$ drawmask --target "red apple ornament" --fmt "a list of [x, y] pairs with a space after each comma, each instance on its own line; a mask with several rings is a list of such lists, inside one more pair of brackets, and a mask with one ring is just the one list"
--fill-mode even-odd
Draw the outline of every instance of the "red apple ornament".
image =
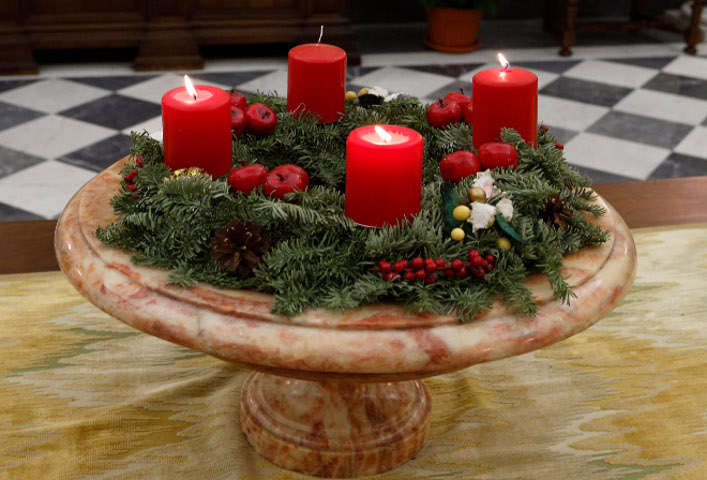
[[453, 91], [448, 93], [444, 98], [444, 102], [454, 102], [458, 104], [463, 110], [471, 101], [471, 96], [466, 95], [462, 92]]
[[472, 102], [469, 102], [464, 108], [463, 106], [462, 113], [463, 121], [468, 124], [472, 124], [472, 118], [473, 106]]
[[461, 108], [457, 103], [440, 99], [438, 102], [435, 102], [428, 106], [426, 113], [426, 117], [429, 124], [435, 128], [441, 128], [451, 124], [460, 123], [462, 114]]
[[245, 108], [244, 113], [247, 122], [246, 131], [257, 136], [266, 136], [272, 132], [275, 128], [277, 123], [277, 117], [274, 111], [266, 105], [258, 103], [259, 104], [252, 104]]
[[231, 108], [231, 125], [232, 133], [237, 136], [241, 136], [246, 128], [247, 124], [246, 118], [242, 109], [239, 108], [232, 105]]
[[275, 168], [270, 172], [265, 180], [263, 190], [266, 196], [284, 200], [284, 195], [297, 190], [304, 191], [309, 184], [309, 178], [305, 170], [298, 166], [291, 164], [285, 164]]
[[519, 161], [518, 153], [514, 146], [505, 142], [489, 142], [481, 146], [478, 151], [478, 155], [483, 169], [506, 168], [514, 168], [518, 165]]
[[268, 170], [264, 165], [257, 164], [241, 167], [235, 169], [230, 172], [227, 178], [228, 183], [233, 191], [249, 194], [258, 187], [263, 185], [268, 175]]
[[452, 153], [444, 157], [440, 162], [440, 171], [443, 179], [448, 182], [456, 184], [467, 176], [474, 175], [482, 170], [482, 165], [479, 159], [475, 153], [471, 151], [466, 150]]
[[241, 109], [241, 110], [245, 109], [247, 105], [247, 101], [246, 97], [242, 93], [238, 92], [232, 89], [228, 92], [230, 105]]

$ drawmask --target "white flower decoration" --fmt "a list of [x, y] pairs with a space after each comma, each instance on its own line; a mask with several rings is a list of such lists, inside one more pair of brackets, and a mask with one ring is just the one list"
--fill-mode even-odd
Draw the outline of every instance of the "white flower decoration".
[[512, 219], [514, 211], [512, 201], [507, 198], [503, 198], [496, 204], [496, 209], [501, 215], [505, 220], [509, 221]]
[[471, 214], [467, 222], [471, 223], [474, 232], [480, 229], [488, 228], [489, 224], [496, 213], [496, 207], [489, 204], [477, 202], [473, 202], [471, 206]]
[[483, 171], [476, 174], [476, 178], [472, 186], [481, 188], [485, 192], [487, 199], [500, 194], [501, 192], [494, 184], [494, 180], [491, 174], [487, 171]]
[[379, 86], [375, 86], [367, 88], [369, 94], [377, 95], [378, 96], [384, 98], [388, 96], [389, 95], [389, 91]]
[[395, 92], [397, 93], [392, 93], [388, 95], [384, 98], [384, 102], [389, 102], [397, 99], [403, 96], [404, 95], [400, 92]]

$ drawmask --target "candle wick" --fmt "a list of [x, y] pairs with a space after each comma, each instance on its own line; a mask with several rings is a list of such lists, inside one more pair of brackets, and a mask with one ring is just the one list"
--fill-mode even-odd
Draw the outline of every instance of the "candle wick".
[[320, 43], [323, 36], [323, 25], [321, 25], [320, 29], [320, 33], [319, 38], [317, 44], [318, 47]]
[[197, 95], [196, 91], [193, 95], [194, 100], [196, 101], [197, 99]]

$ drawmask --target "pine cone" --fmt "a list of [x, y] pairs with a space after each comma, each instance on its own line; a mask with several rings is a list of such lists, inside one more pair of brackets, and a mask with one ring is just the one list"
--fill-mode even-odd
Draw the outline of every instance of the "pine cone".
[[565, 208], [567, 200], [567, 198], [561, 198], [559, 192], [550, 197], [544, 206], [544, 209], [540, 212], [540, 216], [549, 226], [556, 225], [564, 228], [569, 220], [572, 218], [573, 214], [572, 210]]
[[224, 268], [233, 272], [237, 271], [242, 276], [248, 276], [261, 260], [262, 256], [268, 249], [270, 245], [270, 233], [254, 222], [244, 222], [234, 219], [224, 228], [216, 229], [210, 254]]

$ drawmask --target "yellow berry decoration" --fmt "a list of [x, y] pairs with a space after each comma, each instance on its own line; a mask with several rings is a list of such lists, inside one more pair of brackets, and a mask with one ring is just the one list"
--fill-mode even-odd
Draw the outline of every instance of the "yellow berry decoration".
[[361, 96], [367, 94], [369, 92], [367, 88], [363, 88], [359, 90], [358, 95], [359, 96]]
[[506, 251], [510, 250], [511, 246], [511, 243], [509, 239], [504, 237], [499, 237], [496, 243], [499, 249]]
[[452, 213], [454, 218], [459, 221], [464, 221], [468, 219], [471, 215], [471, 211], [469, 207], [462, 205], [458, 205], [460, 206], [455, 207]]
[[451, 238], [456, 241], [460, 241], [464, 239], [465, 237], [465, 233], [463, 229], [459, 228], [454, 228], [451, 232]]
[[357, 99], [357, 95], [356, 92], [352, 91], [348, 91], [345, 95], [345, 100], [348, 101], [354, 101]]
[[478, 187], [473, 187], [468, 190], [468, 195], [469, 201], [474, 202], [484, 203], [486, 200], [486, 193], [482, 188]]

